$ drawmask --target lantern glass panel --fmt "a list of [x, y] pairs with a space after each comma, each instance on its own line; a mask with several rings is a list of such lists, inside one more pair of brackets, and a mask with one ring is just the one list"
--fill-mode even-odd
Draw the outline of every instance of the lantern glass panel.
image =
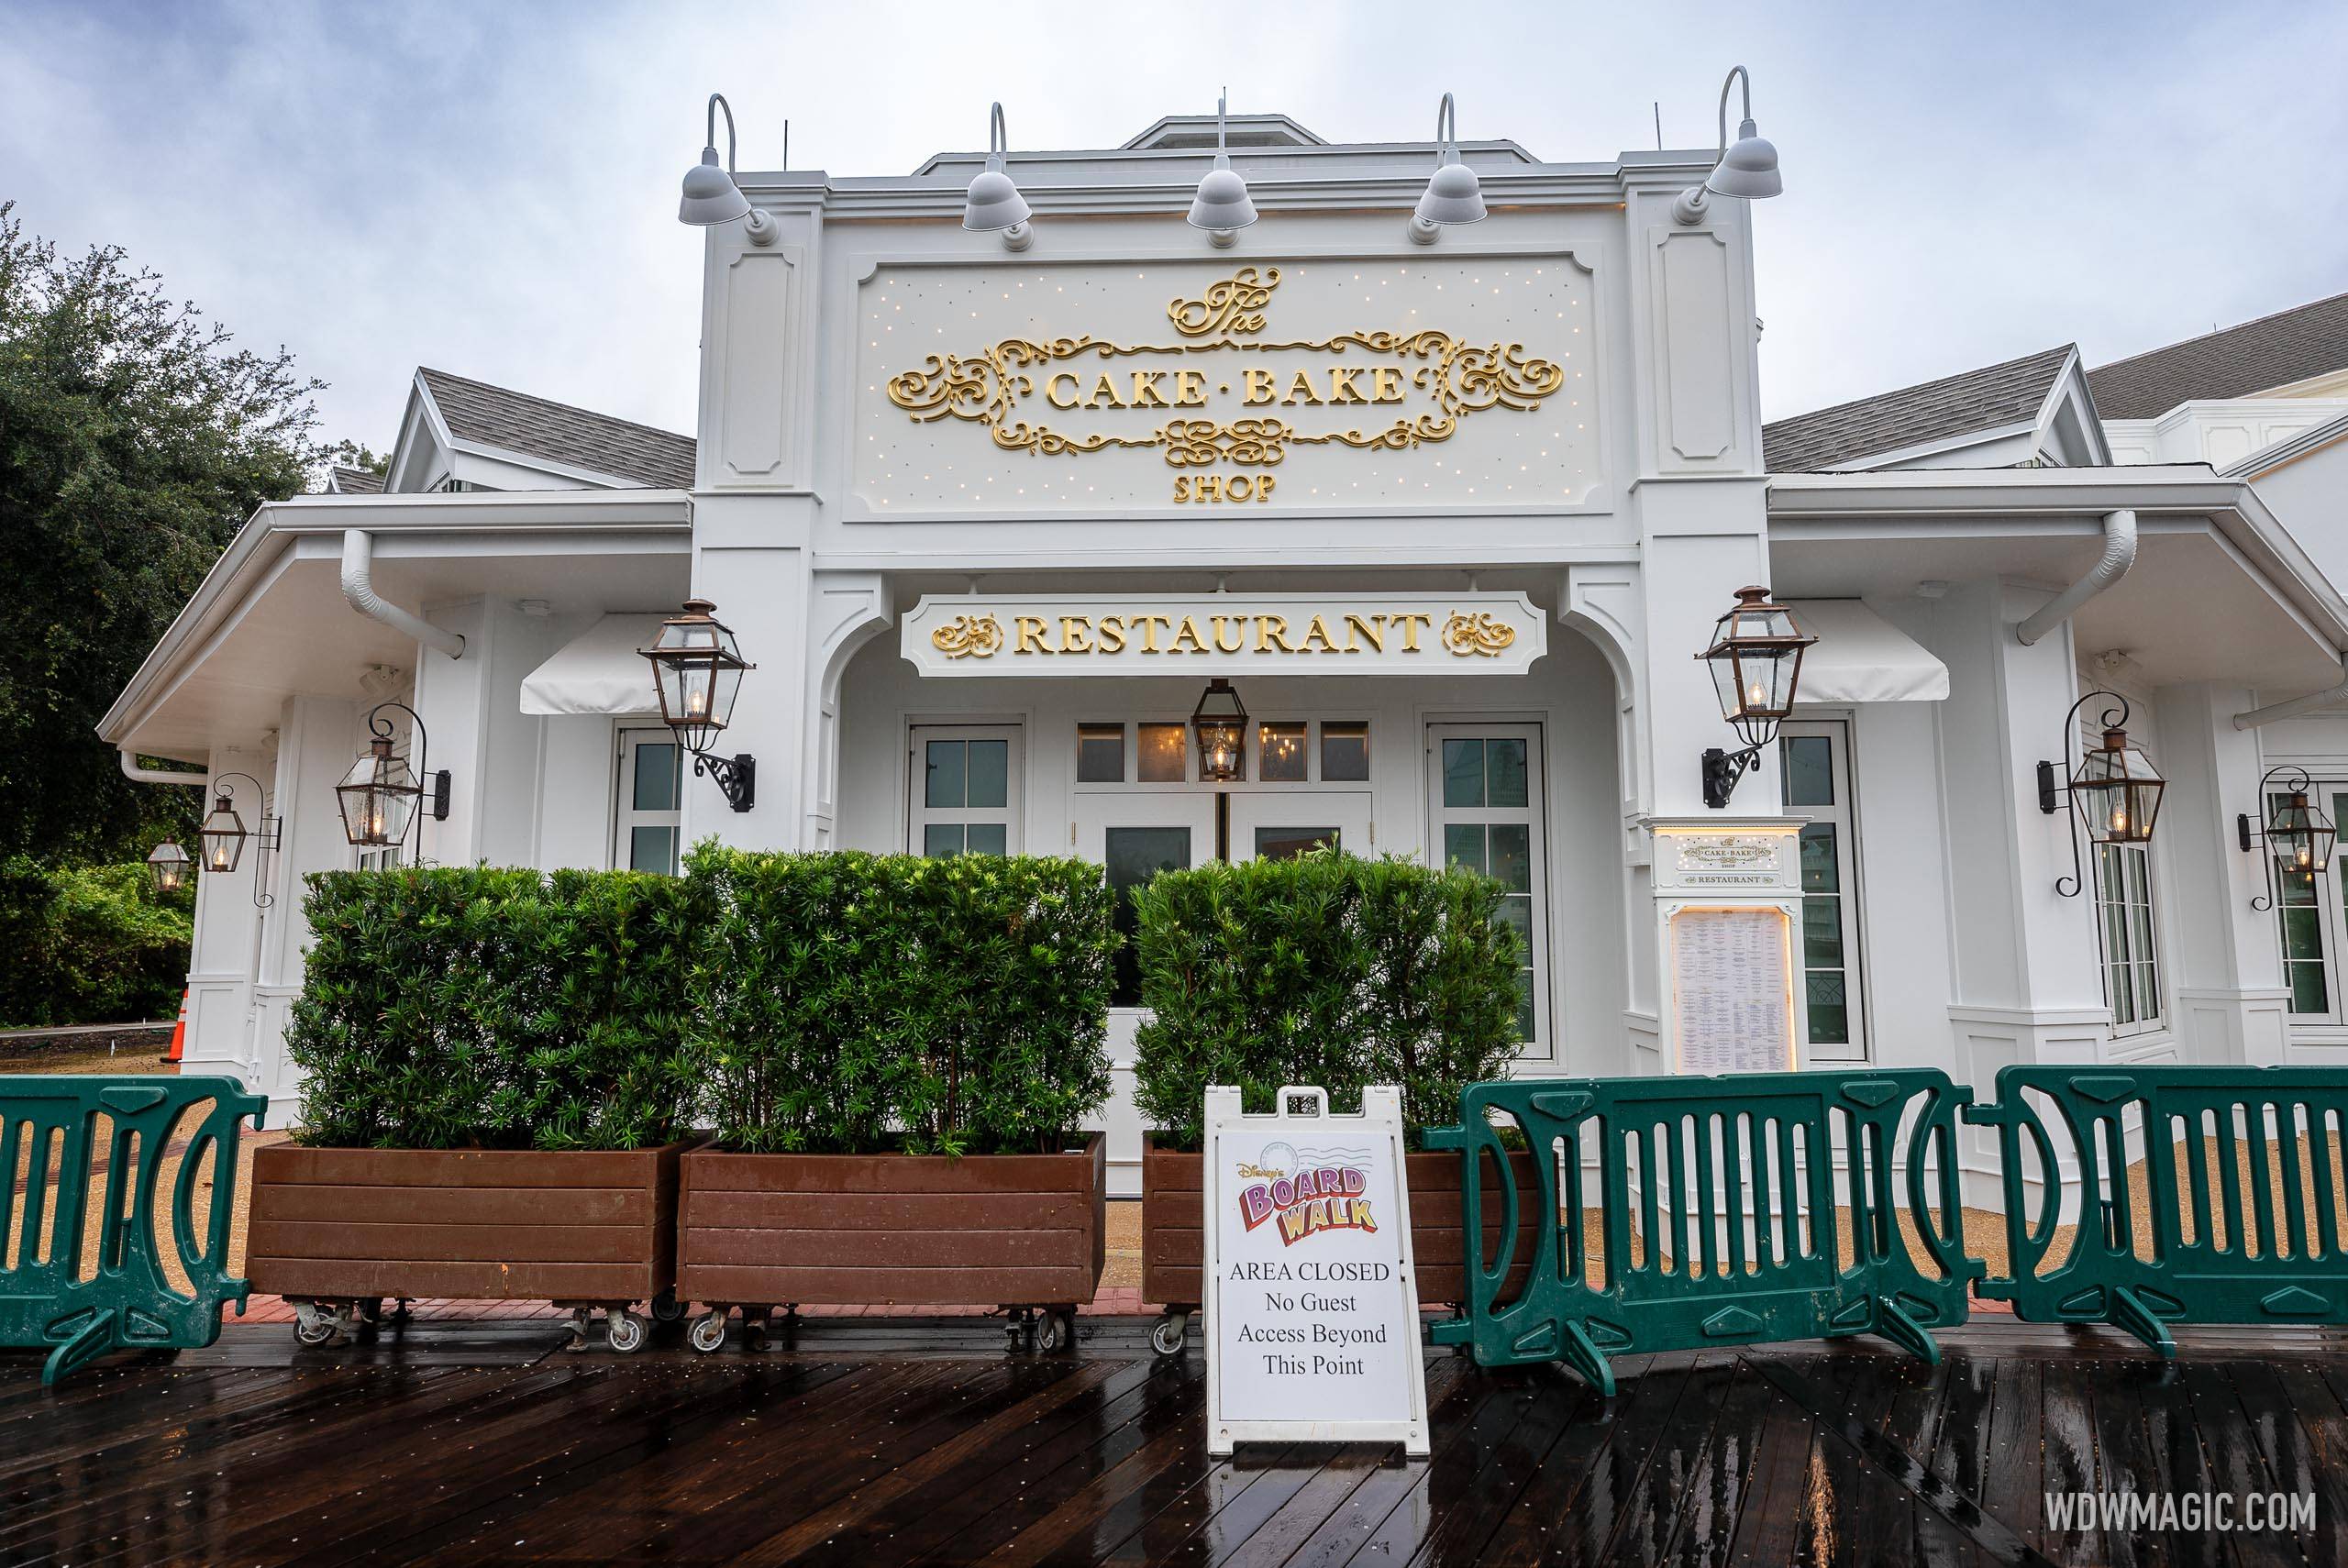
[[2321, 812], [2311, 806], [2305, 793], [2296, 792], [2281, 798], [2266, 827], [2265, 837], [2278, 871], [2290, 875], [2320, 874], [2326, 870], [2336, 835], [2332, 824]]
[[2123, 731], [2109, 730], [2102, 745], [2088, 750], [2072, 778], [2072, 797], [2091, 840], [2098, 843], [2143, 843], [2151, 840], [2165, 783], [2140, 749], [2129, 745]]
[[354, 764], [336, 789], [348, 842], [357, 846], [378, 847], [404, 843], [421, 794], [420, 786], [404, 758], [393, 754], [388, 741], [379, 739]]
[[227, 796], [216, 797], [214, 808], [200, 826], [199, 834], [205, 871], [232, 874], [238, 867], [248, 834], [239, 815], [233, 809]]
[[175, 842], [167, 840], [158, 845], [147, 859], [158, 892], [168, 893], [176, 891], [183, 885], [190, 863], [185, 851]]

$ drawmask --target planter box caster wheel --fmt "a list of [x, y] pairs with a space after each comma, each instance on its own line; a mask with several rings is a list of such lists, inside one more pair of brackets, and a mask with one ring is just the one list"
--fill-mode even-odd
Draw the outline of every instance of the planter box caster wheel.
[[640, 1350], [648, 1341], [649, 1333], [649, 1322], [644, 1316], [620, 1308], [609, 1309], [606, 1318], [606, 1342], [609, 1349], [617, 1353], [631, 1354]]
[[313, 1301], [300, 1301], [294, 1304], [296, 1316], [294, 1332], [298, 1344], [309, 1348], [320, 1348], [335, 1343], [344, 1331], [346, 1308]]
[[723, 1310], [711, 1310], [693, 1320], [688, 1331], [688, 1342], [693, 1351], [703, 1354], [714, 1353], [724, 1346], [726, 1331], [726, 1316]]
[[653, 1321], [663, 1325], [671, 1324], [682, 1320], [686, 1312], [685, 1304], [678, 1298], [672, 1287], [664, 1289], [650, 1301], [649, 1306], [650, 1316]]
[[1071, 1350], [1075, 1342], [1075, 1311], [1071, 1309], [1057, 1309], [1039, 1314], [1037, 1320], [1036, 1345], [1039, 1351], [1046, 1353], [1059, 1353]]
[[1154, 1323], [1150, 1331], [1150, 1342], [1154, 1350], [1161, 1355], [1178, 1355], [1183, 1352], [1187, 1343], [1188, 1314], [1178, 1312], [1168, 1312], [1161, 1315]]

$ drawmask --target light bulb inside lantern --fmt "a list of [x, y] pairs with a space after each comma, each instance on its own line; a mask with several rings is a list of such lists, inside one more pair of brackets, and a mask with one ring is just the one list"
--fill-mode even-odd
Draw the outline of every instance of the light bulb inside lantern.
[[2124, 834], [2128, 827], [2128, 815], [2124, 808], [2113, 810], [2110, 820], [2111, 831], [2115, 834]]

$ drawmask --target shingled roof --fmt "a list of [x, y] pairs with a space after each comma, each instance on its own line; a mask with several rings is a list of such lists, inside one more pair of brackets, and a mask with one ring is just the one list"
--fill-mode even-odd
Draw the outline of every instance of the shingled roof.
[[2114, 362], [2088, 371], [2090, 387], [2099, 413], [2106, 419], [2156, 418], [2187, 401], [2238, 399], [2348, 368], [2348, 292]]
[[649, 488], [692, 489], [695, 477], [695, 442], [690, 437], [426, 368], [417, 370], [452, 437], [626, 480]]
[[2021, 424], [2036, 418], [2076, 346], [2065, 345], [2025, 357], [1775, 422], [1763, 427], [1765, 466], [1774, 472], [1827, 471], [1861, 459], [1955, 436]]
[[332, 492], [346, 494], [376, 494], [383, 492], [384, 477], [369, 469], [337, 463], [330, 470], [330, 485]]

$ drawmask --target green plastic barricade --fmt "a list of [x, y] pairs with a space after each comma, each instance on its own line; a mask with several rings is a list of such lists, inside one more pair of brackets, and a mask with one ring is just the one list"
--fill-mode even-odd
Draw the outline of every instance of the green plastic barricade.
[[[217, 1339], [224, 1303], [244, 1303], [248, 1285], [226, 1273], [238, 1168], [239, 1121], [249, 1115], [259, 1128], [267, 1104], [226, 1077], [0, 1076], [0, 1165], [16, 1190], [11, 1226], [0, 1220], [0, 1346], [54, 1348], [42, 1371], [48, 1385], [113, 1349], [176, 1349], [207, 1346]], [[157, 1227], [157, 1191], [167, 1169], [175, 1169], [170, 1198], [171, 1253], [189, 1288], [172, 1284]], [[200, 1218], [193, 1204], [195, 1183], [207, 1168], [212, 1189]]]
[[[1966, 1120], [1998, 1129], [2011, 1277], [1985, 1280], [1981, 1296], [2011, 1302], [2018, 1318], [2039, 1322], [2108, 1322], [2135, 1334], [2167, 1357], [2176, 1351], [2166, 1323], [2348, 1322], [2348, 1256], [2342, 1255], [2341, 1138], [2348, 1113], [2348, 1075], [2331, 1068], [2170, 1066], [2147, 1068], [2022, 1066], [1999, 1070], [1994, 1104], [1969, 1106]], [[2066, 1193], [2076, 1195], [2068, 1246], [2049, 1264], [2062, 1238]]]
[[[1461, 1152], [1468, 1303], [1458, 1316], [1432, 1325], [1435, 1342], [1468, 1345], [1484, 1366], [1563, 1359], [1605, 1393], [1614, 1392], [1611, 1355], [1875, 1331], [1934, 1364], [1940, 1354], [1930, 1330], [1966, 1320], [1968, 1283], [1984, 1266], [1964, 1255], [1955, 1113], [1970, 1097], [1935, 1069], [1521, 1081], [1473, 1084], [1462, 1092], [1460, 1126], [1427, 1132], [1426, 1146]], [[1523, 1285], [1509, 1289], [1520, 1204], [1549, 1215]], [[1503, 1154], [1516, 1133], [1535, 1152], [1539, 1190], [1519, 1193]], [[1496, 1227], [1487, 1216], [1493, 1188], [1501, 1206]]]

